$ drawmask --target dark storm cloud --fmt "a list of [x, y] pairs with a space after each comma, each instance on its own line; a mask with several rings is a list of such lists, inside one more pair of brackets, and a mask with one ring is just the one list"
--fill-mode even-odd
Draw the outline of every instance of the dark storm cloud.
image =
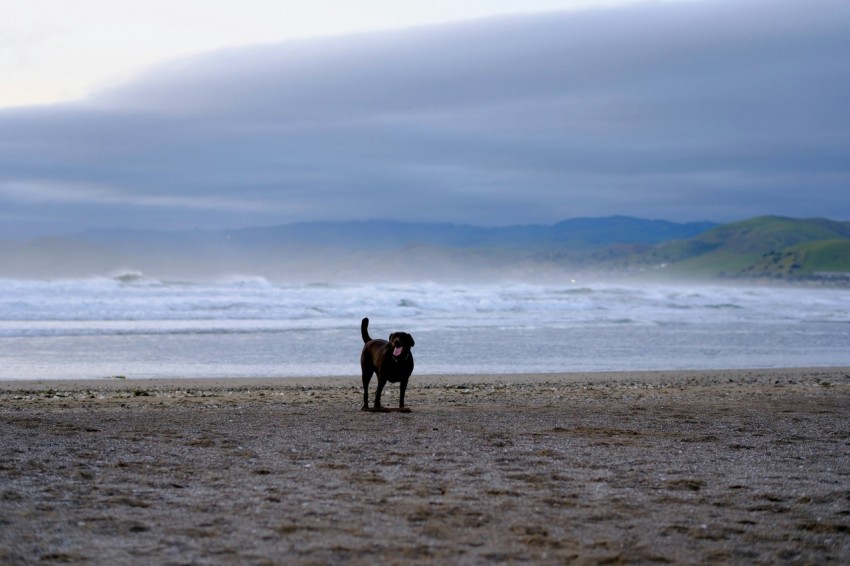
[[395, 218], [492, 224], [550, 222], [572, 216], [622, 214], [685, 220], [730, 220], [763, 213], [849, 218], [850, 202], [844, 194], [850, 180], [850, 117], [846, 101], [850, 86], [850, 12], [843, 1], [712, 1], [650, 4], [584, 12], [495, 19], [374, 34], [233, 49], [171, 63], [81, 104], [0, 112], [0, 198], [7, 215], [38, 216], [66, 230], [90, 225], [179, 226], [245, 225], [320, 219]]

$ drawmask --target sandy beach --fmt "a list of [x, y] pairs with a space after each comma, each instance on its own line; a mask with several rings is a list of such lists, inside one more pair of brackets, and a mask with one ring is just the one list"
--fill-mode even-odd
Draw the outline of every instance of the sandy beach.
[[[654, 563], [850, 563], [850, 368], [432, 377], [414, 375], [406, 397], [412, 413], [361, 413], [360, 383], [357, 377], [318, 379], [0, 382], [0, 563], [191, 564], [313, 564]], [[397, 403], [397, 388], [388, 385], [384, 405]]]

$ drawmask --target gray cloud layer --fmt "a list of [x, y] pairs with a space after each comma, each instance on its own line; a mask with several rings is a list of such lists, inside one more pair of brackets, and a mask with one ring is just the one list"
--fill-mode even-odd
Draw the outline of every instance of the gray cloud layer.
[[0, 111], [0, 205], [4, 236], [71, 231], [91, 226], [204, 227], [270, 224], [304, 220], [383, 218], [493, 224], [552, 222], [566, 217], [623, 214], [679, 220], [729, 220], [765, 213], [850, 219], [850, 109], [850, 9], [844, 0], [705, 1], [676, 4], [650, 4], [584, 12], [501, 18], [427, 28], [227, 50], [172, 63], [79, 104]]

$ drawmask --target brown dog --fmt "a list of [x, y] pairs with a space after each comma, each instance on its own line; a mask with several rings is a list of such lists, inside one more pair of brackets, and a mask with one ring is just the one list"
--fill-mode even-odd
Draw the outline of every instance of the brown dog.
[[[364, 394], [362, 410], [369, 410], [382, 411], [381, 402], [381, 393], [387, 382], [400, 384], [399, 410], [403, 410], [405, 393], [409, 378], [414, 368], [414, 362], [411, 349], [414, 345], [414, 340], [410, 334], [402, 332], [394, 332], [389, 337], [389, 341], [380, 339], [371, 339], [368, 333], [369, 318], [364, 318], [361, 323], [361, 333], [364, 344], [360, 359]], [[373, 410], [369, 408], [368, 399], [368, 387], [373, 373], [377, 375], [378, 381]]]

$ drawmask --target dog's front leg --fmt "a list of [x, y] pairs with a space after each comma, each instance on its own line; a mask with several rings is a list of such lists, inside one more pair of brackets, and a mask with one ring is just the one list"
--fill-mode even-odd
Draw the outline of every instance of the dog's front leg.
[[406, 378], [400, 382], [400, 385], [399, 408], [404, 408], [404, 403], [406, 387], [407, 387], [408, 379]]

